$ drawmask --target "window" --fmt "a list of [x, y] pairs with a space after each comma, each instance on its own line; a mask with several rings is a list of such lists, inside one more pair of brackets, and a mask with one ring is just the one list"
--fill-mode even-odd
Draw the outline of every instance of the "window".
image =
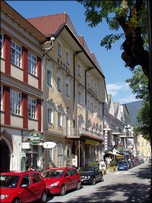
[[93, 91], [94, 89], [94, 82], [92, 77], [91, 79], [91, 87]]
[[82, 129], [82, 126], [83, 122], [82, 117], [79, 116], [78, 119], [78, 129], [80, 133]]
[[0, 110], [3, 110], [3, 86], [1, 84], [0, 89]]
[[90, 87], [90, 76], [87, 72], [87, 83]]
[[48, 122], [49, 124], [53, 124], [53, 110], [54, 109], [50, 108], [48, 110]]
[[70, 95], [70, 85], [68, 81], [66, 81], [66, 95], [69, 99]]
[[22, 98], [22, 94], [16, 91], [12, 90], [10, 92], [10, 110], [12, 114], [22, 115], [21, 114], [21, 106]]
[[62, 113], [60, 112], [58, 112], [58, 127], [62, 127]]
[[68, 144], [66, 147], [66, 166], [70, 166], [70, 162], [71, 152], [71, 148]]
[[37, 74], [37, 60], [36, 56], [32, 55], [34, 54], [28, 53], [28, 72], [33, 75], [36, 76]]
[[90, 106], [90, 101], [88, 97], [87, 102], [87, 109], [89, 112]]
[[12, 40], [11, 43], [11, 63], [21, 68], [21, 62], [22, 50], [21, 46], [20, 46], [14, 42]]
[[62, 47], [61, 43], [58, 42], [58, 55], [61, 59], [62, 57]]
[[68, 65], [69, 67], [70, 63], [70, 55], [67, 49], [66, 51], [66, 65]]
[[91, 104], [91, 112], [94, 112], [94, 101], [92, 101]]
[[36, 119], [36, 109], [37, 103], [36, 99], [32, 98], [33, 97], [28, 97], [28, 116], [29, 118]]
[[60, 76], [58, 76], [57, 79], [57, 88], [60, 93], [62, 90], [62, 81]]
[[80, 64], [78, 62], [78, 76], [81, 77], [82, 75], [82, 68]]
[[0, 57], [3, 58], [3, 48], [4, 42], [4, 38], [3, 34], [0, 34]]
[[78, 104], [82, 105], [82, 94], [79, 90], [78, 93]]
[[52, 87], [52, 71], [51, 70], [47, 70], [47, 84]]
[[97, 82], [95, 82], [95, 93], [97, 94], [98, 93]]
[[67, 116], [66, 119], [66, 135], [69, 136], [70, 134], [70, 116]]
[[57, 167], [63, 167], [63, 148], [62, 144], [58, 144], [57, 147]]

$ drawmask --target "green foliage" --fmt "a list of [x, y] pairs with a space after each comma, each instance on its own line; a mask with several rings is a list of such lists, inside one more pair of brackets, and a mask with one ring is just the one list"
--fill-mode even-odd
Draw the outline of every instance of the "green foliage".
[[139, 99], [143, 100], [143, 104], [141, 109], [139, 111], [137, 115], [137, 121], [139, 124], [139, 125], [135, 127], [135, 130], [136, 134], [140, 134], [139, 133], [143, 135], [143, 137], [149, 141], [150, 141], [150, 120], [150, 103], [148, 87], [148, 79], [144, 74], [141, 67], [139, 67], [133, 71], [133, 75], [132, 78], [126, 80], [126, 81], [132, 89], [132, 91], [135, 95], [136, 93], [136, 98]]
[[112, 160], [110, 163], [110, 167], [116, 166], [117, 164], [116, 160]]
[[88, 165], [91, 166], [97, 166], [99, 164], [95, 161], [90, 162]]
[[[86, 21], [90, 27], [95, 27], [99, 24], [104, 20], [106, 21], [108, 25], [110, 30], [114, 30], [118, 31], [121, 27], [122, 29], [122, 33], [117, 36], [119, 34], [113, 34], [105, 36], [103, 40], [101, 42], [101, 46], [105, 46], [105, 48], [110, 49], [111, 49], [112, 45], [112, 43], [120, 39], [123, 35], [126, 30], [123, 30], [122, 26], [119, 21], [119, 20], [123, 18], [124, 22], [124, 23], [128, 24], [128, 29], [130, 26], [130, 30], [131, 32], [134, 27], [134, 29], [138, 26], [142, 27], [142, 32], [145, 33], [147, 28], [147, 14], [145, 4], [146, 1], [137, 0], [139, 1], [138, 3], [136, 0], [128, 1], [124, 1], [104, 0], [98, 0], [94, 1], [90, 0], [77, 0], [77, 2], [81, 3], [85, 8], [85, 13]], [[137, 8], [138, 6], [139, 10]]]

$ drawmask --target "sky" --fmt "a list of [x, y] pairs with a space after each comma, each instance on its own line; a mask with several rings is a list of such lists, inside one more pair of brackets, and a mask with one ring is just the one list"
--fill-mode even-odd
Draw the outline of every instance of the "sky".
[[94, 53], [99, 64], [105, 77], [105, 81], [107, 89], [107, 93], [112, 95], [112, 101], [121, 104], [128, 103], [136, 101], [135, 96], [132, 92], [131, 88], [129, 86], [124, 80], [128, 79], [132, 77], [132, 73], [129, 69], [124, 66], [124, 62], [121, 58], [122, 49], [120, 51], [122, 40], [113, 45], [111, 50], [107, 50], [105, 47], [101, 47], [100, 44], [101, 40], [108, 34], [112, 33], [114, 31], [109, 30], [108, 26], [105, 22], [101, 23], [96, 27], [90, 28], [85, 20], [85, 8], [79, 3], [75, 1], [51, 1], [53, 0], [47, 1], [24, 1], [20, 0], [12, 1], [8, 0], [10, 1], [6, 1], [9, 5], [25, 18], [30, 18], [55, 14], [66, 12], [68, 14], [71, 21], [78, 35], [82, 35], [83, 36], [90, 51]]

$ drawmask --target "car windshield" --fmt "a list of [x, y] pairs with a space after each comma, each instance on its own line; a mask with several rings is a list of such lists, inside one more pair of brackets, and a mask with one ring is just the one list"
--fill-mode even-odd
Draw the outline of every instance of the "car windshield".
[[93, 171], [93, 167], [82, 167], [82, 169], [81, 167], [79, 171], [81, 172], [85, 172], [84, 171], [86, 172], [87, 171]]
[[2, 174], [0, 177], [0, 187], [3, 188], [16, 188], [18, 184], [20, 177], [19, 176], [11, 175], [6, 176], [6, 175], [3, 176]]
[[120, 161], [119, 164], [127, 164], [127, 162], [125, 161]]
[[64, 171], [65, 170], [58, 170], [60, 169], [54, 170], [55, 169], [52, 170], [44, 171], [42, 174], [43, 177], [53, 178], [52, 177], [54, 178], [57, 177], [61, 177], [63, 175]]

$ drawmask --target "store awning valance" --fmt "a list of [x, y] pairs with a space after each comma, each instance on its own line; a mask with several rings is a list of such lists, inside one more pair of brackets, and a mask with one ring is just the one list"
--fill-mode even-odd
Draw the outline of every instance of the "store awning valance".
[[86, 138], [99, 141], [100, 142], [104, 141], [105, 140], [101, 137], [97, 135], [91, 134], [89, 134], [85, 133], [87, 134], [82, 134], [81, 133], [80, 138]]

